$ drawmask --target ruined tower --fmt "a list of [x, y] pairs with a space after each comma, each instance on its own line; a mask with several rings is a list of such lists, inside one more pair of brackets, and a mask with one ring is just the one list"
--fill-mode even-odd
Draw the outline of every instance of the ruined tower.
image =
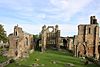
[[96, 20], [95, 16], [91, 16], [90, 19], [90, 24], [82, 24], [78, 25], [78, 35], [76, 35], [74, 41], [75, 39], [74, 43], [75, 41], [74, 46], [75, 44], [75, 56], [82, 56], [93, 57], [97, 59], [99, 58], [98, 50], [99, 40], [99, 26], [97, 22], [97, 18]]
[[25, 57], [27, 54], [28, 56], [28, 54], [31, 49], [32, 51], [34, 47], [33, 46], [33, 35], [30, 34], [23, 31], [21, 27], [18, 27], [18, 25], [14, 27], [14, 32], [10, 34], [9, 33], [8, 39], [9, 37], [9, 46], [8, 57], [12, 57], [18, 59], [16, 58]]

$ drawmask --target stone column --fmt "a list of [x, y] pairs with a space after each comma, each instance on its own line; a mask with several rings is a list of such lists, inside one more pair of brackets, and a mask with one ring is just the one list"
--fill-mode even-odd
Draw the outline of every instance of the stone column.
[[74, 56], [77, 57], [77, 44], [78, 46], [77, 41], [77, 36], [75, 34], [74, 39]]
[[79, 49], [78, 50], [79, 43], [76, 47], [76, 57], [79, 57], [79, 53], [78, 55]]
[[77, 48], [75, 44], [74, 47], [74, 56], [77, 57]]
[[99, 57], [98, 47], [99, 43], [99, 26], [96, 26], [95, 29], [96, 30], [95, 33], [96, 33], [95, 36], [96, 34], [95, 41], [95, 57], [98, 61]]
[[59, 51], [60, 47], [60, 30], [58, 30], [56, 35], [57, 35], [56, 41], [57, 40], [56, 46]]
[[46, 28], [45, 24], [42, 28], [42, 45], [41, 50], [43, 53], [46, 49], [46, 39], [47, 37], [46, 32]]
[[60, 30], [58, 29], [58, 25], [56, 25], [55, 28], [55, 32], [56, 38], [55, 39], [56, 43], [56, 47], [59, 51], [60, 47]]

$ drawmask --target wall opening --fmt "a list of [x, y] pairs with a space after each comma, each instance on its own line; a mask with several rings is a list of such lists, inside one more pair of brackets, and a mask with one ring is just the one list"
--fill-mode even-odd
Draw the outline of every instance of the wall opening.
[[28, 38], [26, 36], [25, 40], [26, 39], [25, 41], [25, 45], [28, 45]]
[[91, 29], [89, 27], [89, 35], [91, 33]]

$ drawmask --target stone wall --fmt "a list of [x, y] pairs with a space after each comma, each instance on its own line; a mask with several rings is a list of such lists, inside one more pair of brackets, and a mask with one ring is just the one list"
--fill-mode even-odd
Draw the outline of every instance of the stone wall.
[[66, 46], [67, 49], [73, 51], [74, 49], [74, 37], [67, 37], [66, 40], [67, 41]]
[[41, 35], [41, 40], [42, 48], [41, 46], [43, 52], [47, 47], [52, 47], [53, 46], [57, 48], [58, 50], [60, 47], [59, 43], [60, 39], [60, 29], [59, 31], [58, 26], [57, 24], [54, 28], [54, 26], [48, 26], [47, 28], [45, 24], [42, 28]]
[[82, 24], [78, 25], [78, 35], [76, 35], [74, 40], [74, 44], [75, 48], [74, 46], [75, 56], [84, 56], [93, 57], [97, 59], [99, 58], [98, 48], [99, 42], [99, 24], [98, 26], [97, 19], [96, 20], [95, 16], [91, 16], [90, 19], [90, 24]]
[[21, 28], [17, 26], [15, 26], [14, 29], [14, 33], [13, 33], [8, 36], [9, 40], [9, 44], [11, 44], [9, 46], [8, 57], [12, 57], [16, 58], [23, 57], [26, 55], [24, 54], [28, 54], [30, 50], [34, 50], [33, 47], [34, 49], [33, 39], [33, 35], [30, 34], [23, 31], [22, 28]]

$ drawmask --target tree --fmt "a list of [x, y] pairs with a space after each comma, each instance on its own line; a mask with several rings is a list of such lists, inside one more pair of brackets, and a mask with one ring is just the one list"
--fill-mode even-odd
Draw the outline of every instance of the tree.
[[5, 44], [8, 40], [8, 39], [6, 35], [6, 31], [4, 30], [3, 25], [0, 24], [0, 41], [3, 41]]
[[37, 34], [35, 35], [33, 35], [34, 40], [35, 39], [39, 39], [39, 35]]

